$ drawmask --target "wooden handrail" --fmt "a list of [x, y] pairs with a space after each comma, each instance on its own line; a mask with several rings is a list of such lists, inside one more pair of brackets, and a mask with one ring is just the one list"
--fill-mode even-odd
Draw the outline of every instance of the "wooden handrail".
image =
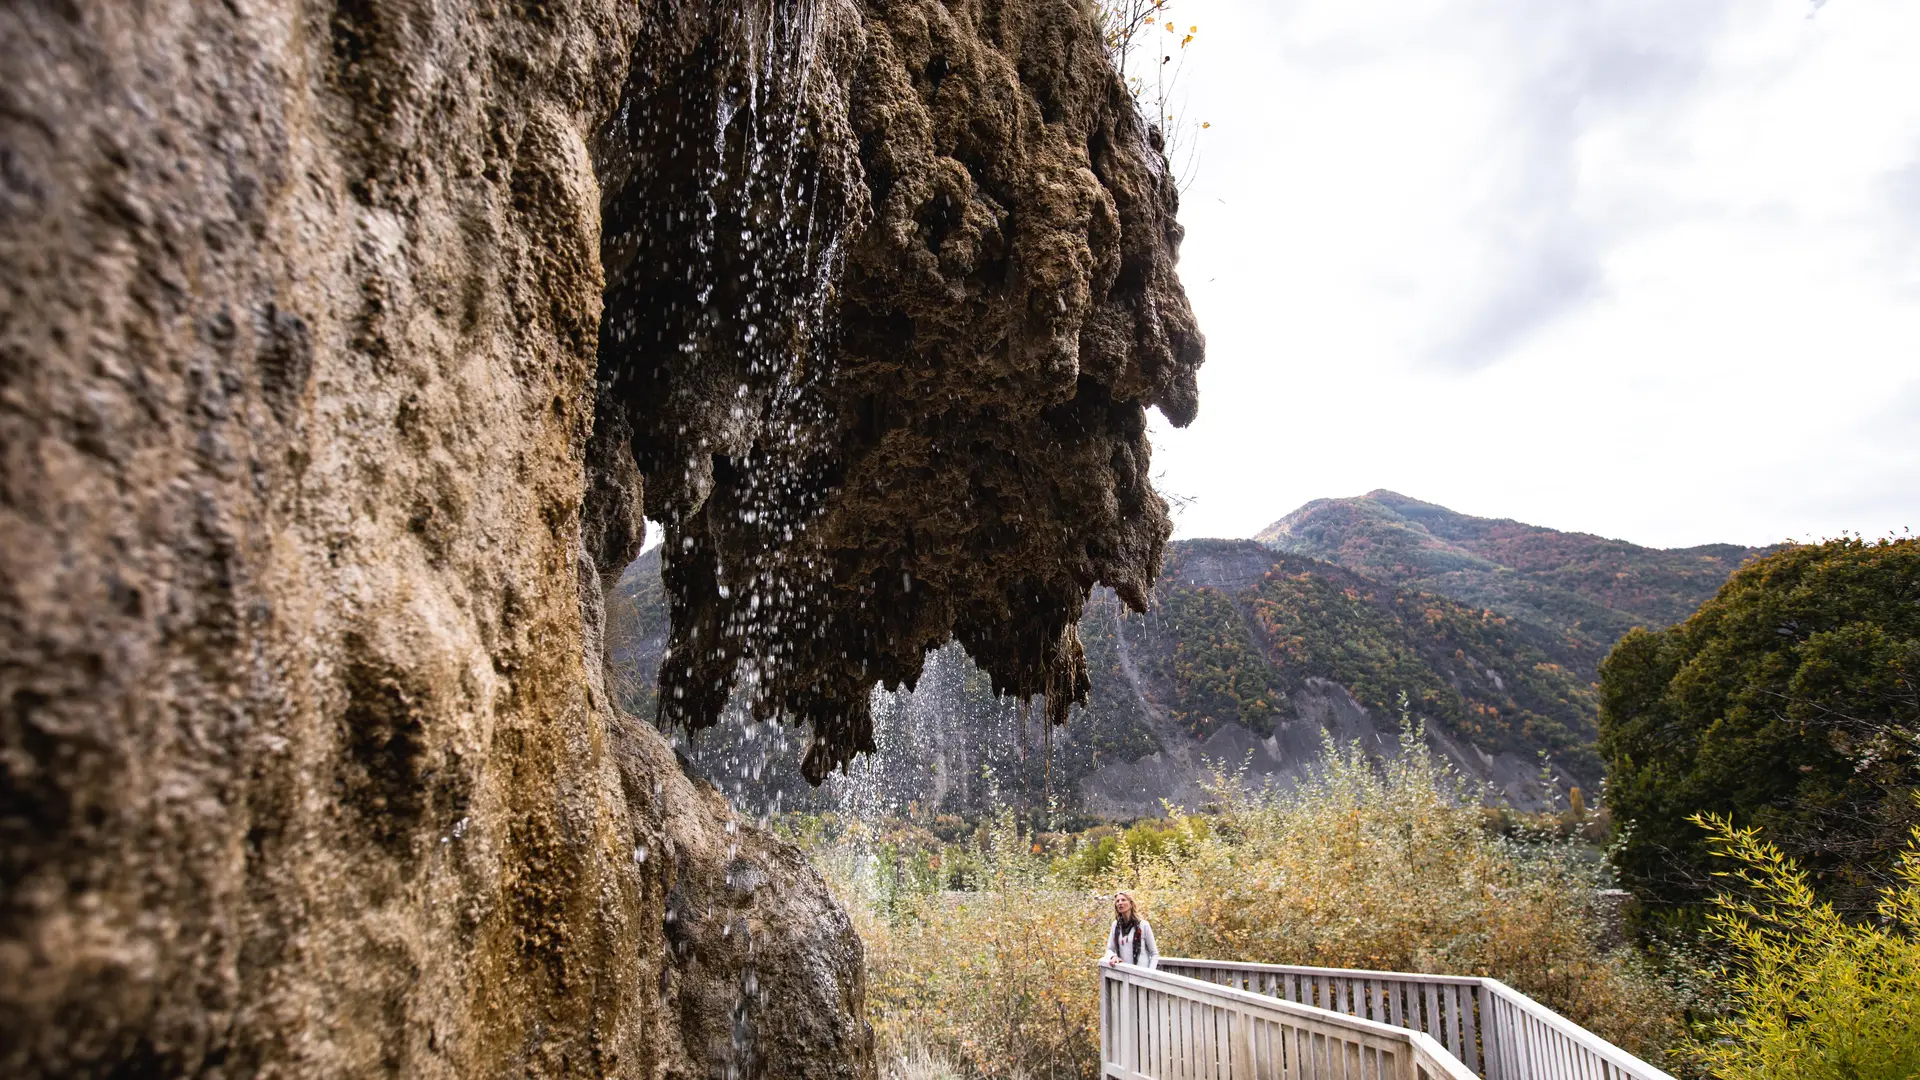
[[1159, 968], [1170, 973], [1424, 1032], [1486, 1080], [1673, 1080], [1671, 1076], [1586, 1030], [1498, 980], [1487, 978], [1173, 958], [1161, 958]]
[[1101, 964], [1101, 1075], [1119, 1080], [1334, 1080], [1474, 1080], [1475, 1073], [1423, 1032], [1263, 995], [1255, 992], [1148, 968]]
[[[1511, 1027], [1520, 1034], [1508, 1040], [1512, 1051], [1503, 1053], [1507, 1063], [1498, 1076], [1510, 1080], [1562, 1075], [1552, 1071], [1551, 1061], [1566, 1059], [1596, 1061], [1600, 1067], [1588, 1071], [1604, 1080], [1674, 1080], [1672, 1076], [1590, 1032], [1498, 980], [1489, 978], [1480, 980], [1495, 1004], [1495, 1015], [1503, 1028]], [[1509, 1025], [1501, 1014], [1510, 1009], [1526, 1018], [1523, 1024]]]
[[1380, 978], [1408, 981], [1430, 981], [1447, 984], [1476, 985], [1482, 981], [1479, 977], [1356, 969], [1264, 964], [1251, 962], [1185, 958], [1181, 957], [1162, 957], [1157, 966], [1163, 970], [1172, 965], [1253, 972], [1280, 972], [1332, 976]]

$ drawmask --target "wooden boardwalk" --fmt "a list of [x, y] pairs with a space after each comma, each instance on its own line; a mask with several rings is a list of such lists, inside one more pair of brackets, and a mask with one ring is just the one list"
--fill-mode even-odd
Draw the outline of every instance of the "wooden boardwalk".
[[1101, 966], [1102, 1074], [1123, 1080], [1651, 1080], [1673, 1079], [1494, 979], [1165, 958], [1157, 969]]

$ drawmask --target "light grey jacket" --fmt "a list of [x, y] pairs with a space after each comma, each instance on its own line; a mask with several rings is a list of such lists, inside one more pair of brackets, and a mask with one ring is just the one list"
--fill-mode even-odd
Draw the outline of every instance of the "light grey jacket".
[[1118, 928], [1117, 921], [1110, 926], [1105, 945], [1105, 959], [1117, 959], [1125, 963], [1134, 963], [1134, 940], [1136, 936], [1140, 938], [1138, 949], [1138, 966], [1149, 968], [1157, 967], [1158, 954], [1152, 929], [1148, 920], [1140, 919], [1137, 932], [1119, 936], [1120, 950], [1115, 952], [1115, 935]]

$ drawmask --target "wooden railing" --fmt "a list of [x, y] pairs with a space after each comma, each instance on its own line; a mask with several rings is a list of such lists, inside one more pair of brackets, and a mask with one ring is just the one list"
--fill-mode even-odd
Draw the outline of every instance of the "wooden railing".
[[1425, 1033], [1263, 995], [1244, 989], [1129, 965], [1101, 966], [1102, 1075], [1120, 1080], [1473, 1080], [1475, 1074]]
[[1673, 1080], [1668, 1074], [1609, 1043], [1495, 979], [1391, 972], [1270, 965], [1163, 957], [1159, 969], [1170, 974], [1423, 1033], [1478, 1075], [1491, 1080]]

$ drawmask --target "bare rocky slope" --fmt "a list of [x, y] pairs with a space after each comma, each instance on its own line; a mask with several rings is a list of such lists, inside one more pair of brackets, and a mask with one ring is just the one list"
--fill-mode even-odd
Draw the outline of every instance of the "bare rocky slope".
[[701, 726], [742, 679], [756, 709], [805, 730], [812, 776], [871, 745], [868, 688], [915, 677], [926, 650], [958, 635], [1004, 689], [1047, 696], [1056, 715], [1087, 690], [1075, 618], [1097, 584], [1141, 605], [1169, 526], [1146, 478], [1145, 408], [1191, 418], [1201, 344], [1175, 277], [1174, 191], [1078, 0], [821, 0], [815, 3], [381, 0], [95, 1], [0, 10], [0, 575], [0, 1071], [11, 1076], [870, 1076], [859, 941], [805, 862], [682, 771], [664, 740], [609, 700], [601, 653], [603, 585], [635, 555], [643, 513], [668, 525], [669, 718]]

